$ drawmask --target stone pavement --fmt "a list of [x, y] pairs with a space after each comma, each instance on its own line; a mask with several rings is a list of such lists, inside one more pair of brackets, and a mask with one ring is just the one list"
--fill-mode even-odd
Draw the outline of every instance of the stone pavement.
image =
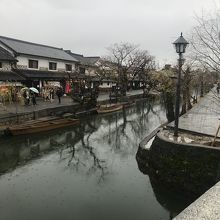
[[[179, 129], [182, 129], [191, 132], [195, 132], [203, 134], [206, 134], [214, 136], [216, 133], [217, 129], [220, 124], [220, 94], [218, 95], [215, 88], [213, 88], [205, 97], [201, 98], [198, 103], [194, 105], [192, 109], [185, 114], [179, 118]], [[173, 122], [168, 125], [170, 127], [174, 127], [174, 122]], [[220, 133], [219, 131], [218, 137], [220, 137]]]
[[26, 113], [31, 112], [48, 108], [54, 108], [58, 106], [74, 105], [72, 104], [74, 104], [71, 98], [67, 97], [63, 97], [62, 99], [61, 97], [61, 104], [58, 103], [58, 99], [56, 98], [53, 102], [47, 101], [43, 101], [43, 99], [41, 98], [37, 98], [37, 105], [34, 106], [30, 104], [31, 105], [26, 106], [22, 105], [19, 103], [18, 102], [17, 107], [15, 103], [6, 105], [7, 106], [0, 106], [0, 117], [2, 117], [4, 115], [11, 114], [22, 113]]
[[182, 212], [176, 217], [172, 220], [219, 220], [220, 218], [220, 199], [219, 201], [220, 195], [220, 182], [217, 183], [217, 184], [210, 189], [205, 193], [202, 196], [189, 206]]
[[[76, 102], [74, 103], [72, 99], [69, 97], [62, 97], [61, 100], [61, 104], [58, 103], [58, 101], [57, 96], [53, 102], [47, 101], [43, 101], [43, 99], [42, 98], [38, 98], [37, 101], [37, 105], [35, 106], [31, 105], [27, 106], [24, 106], [18, 103], [16, 107], [16, 105], [15, 103], [6, 105], [7, 106], [1, 106], [0, 104], [0, 118], [6, 116], [6, 115], [10, 115], [18, 113], [26, 113], [41, 110], [49, 108], [53, 108], [63, 106], [67, 106], [77, 104]], [[127, 91], [127, 96], [131, 96], [141, 94], [143, 93], [143, 90], [133, 90], [128, 92]], [[102, 101], [110, 99], [109, 98], [109, 94], [107, 93], [105, 94], [100, 94], [98, 98], [98, 101]]]
[[[218, 127], [220, 124], [220, 95], [216, 93], [216, 88], [213, 88], [205, 97], [201, 98], [199, 102], [188, 112], [184, 115], [180, 117], [179, 124], [179, 128], [184, 130], [197, 132], [202, 134], [215, 135]], [[177, 216], [172, 220], [198, 220], [202, 219], [207, 220], [220, 220], [220, 199], [219, 201], [220, 193], [220, 182], [219, 182], [206, 192]], [[171, 124], [167, 125], [173, 127], [174, 123], [169, 123]], [[217, 135], [220, 137], [220, 134]]]

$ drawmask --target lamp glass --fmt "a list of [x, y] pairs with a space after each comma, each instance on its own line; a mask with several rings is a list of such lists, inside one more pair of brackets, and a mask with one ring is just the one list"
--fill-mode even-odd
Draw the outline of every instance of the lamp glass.
[[185, 49], [187, 45], [185, 44], [175, 44], [177, 54], [178, 53], [185, 53]]

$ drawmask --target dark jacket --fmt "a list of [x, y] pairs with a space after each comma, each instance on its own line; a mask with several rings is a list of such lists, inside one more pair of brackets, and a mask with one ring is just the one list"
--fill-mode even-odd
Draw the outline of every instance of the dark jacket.
[[63, 92], [61, 88], [58, 88], [56, 92], [56, 95], [60, 97], [63, 96]]

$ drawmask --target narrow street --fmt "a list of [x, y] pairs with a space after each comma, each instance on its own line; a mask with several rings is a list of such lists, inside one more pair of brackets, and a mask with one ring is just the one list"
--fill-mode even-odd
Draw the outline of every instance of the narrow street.
[[[43, 109], [52, 108], [63, 106], [69, 106], [74, 105], [79, 103], [74, 102], [69, 96], [65, 96], [61, 98], [61, 104], [58, 103], [58, 99], [56, 96], [53, 102], [48, 101], [44, 101], [43, 98], [37, 98], [37, 105], [35, 106], [31, 105], [27, 106], [22, 105], [19, 103], [18, 102], [17, 107], [15, 103], [10, 104], [6, 104], [6, 106], [0, 105], [0, 118], [3, 117], [5, 117], [7, 115], [16, 114], [16, 110], [18, 114], [19, 113], [23, 113], [41, 110]], [[105, 94], [100, 94], [97, 101], [99, 102], [100, 101], [109, 100], [109, 94], [107, 93]], [[128, 97], [132, 95], [142, 94], [143, 92], [143, 90], [131, 90], [133, 91], [129, 91], [127, 94]]]
[[[184, 131], [193, 132], [200, 134], [215, 136], [217, 129], [220, 124], [220, 97], [216, 92], [216, 88], [213, 88], [209, 93], [199, 100], [199, 103], [195, 104], [191, 110], [190, 110], [185, 114], [179, 118], [179, 129]], [[174, 126], [174, 122], [173, 122], [168, 125], [169, 127], [173, 127]], [[218, 137], [220, 137], [220, 133], [219, 132]]]

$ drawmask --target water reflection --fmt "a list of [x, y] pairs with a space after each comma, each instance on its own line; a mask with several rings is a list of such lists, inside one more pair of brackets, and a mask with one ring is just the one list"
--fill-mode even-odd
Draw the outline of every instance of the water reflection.
[[[0, 201], [1, 204], [0, 211], [6, 213], [9, 202], [20, 207], [19, 211], [15, 208], [10, 207], [9, 214], [13, 213], [12, 220], [19, 219], [16, 215], [22, 216], [30, 214], [31, 219], [38, 218], [32, 213], [39, 212], [49, 216], [52, 209], [54, 216], [71, 216], [65, 219], [73, 219], [73, 212], [75, 219], [79, 220], [81, 215], [90, 216], [93, 214], [97, 219], [104, 219], [109, 214], [117, 216], [113, 219], [126, 219], [147, 219], [168, 219], [168, 213], [156, 201], [151, 186], [147, 178], [140, 173], [136, 165], [135, 156], [139, 143], [144, 137], [158, 126], [166, 121], [165, 115], [165, 111], [159, 100], [146, 100], [139, 102], [135, 105], [120, 112], [106, 115], [99, 115], [83, 119], [79, 126], [36, 135], [0, 140], [0, 173], [6, 173], [0, 177], [0, 192], [4, 192], [7, 187], [7, 193], [2, 195]], [[7, 174], [9, 174], [11, 183], [8, 183], [8, 178]], [[20, 199], [20, 201], [14, 200], [15, 196]], [[26, 204], [30, 204], [28, 210]], [[21, 186], [25, 185], [24, 190]]]
[[87, 169], [86, 174], [91, 175], [96, 172], [100, 172], [100, 176], [98, 182], [104, 181], [105, 177], [107, 174], [107, 170], [106, 161], [100, 158], [96, 149], [92, 146], [92, 142], [90, 139], [93, 133], [98, 130], [97, 121], [93, 118], [94, 119], [87, 122], [82, 122], [79, 127], [75, 129], [74, 133], [66, 133], [66, 139], [65, 144], [61, 143], [56, 140], [53, 140], [53, 145], [59, 147], [60, 161], [65, 160], [68, 169], [73, 169], [77, 171], [83, 169]]
[[[124, 109], [122, 112], [104, 115], [93, 116], [81, 121], [79, 126], [61, 130], [46, 133], [38, 135], [24, 136], [2, 139], [0, 141], [0, 173], [3, 173], [36, 158], [54, 150], [58, 151], [60, 155], [60, 160], [65, 160], [67, 167], [78, 170], [82, 167], [88, 167], [88, 173], [92, 173], [99, 170], [102, 174], [101, 180], [102, 178], [103, 180], [107, 169], [105, 159], [101, 158], [100, 154], [97, 150], [94, 144], [94, 139], [100, 144], [108, 144], [109, 150], [120, 154], [121, 157], [126, 157], [127, 154], [133, 154], [136, 150], [140, 139], [149, 131], [153, 130], [157, 125], [165, 120], [164, 115], [158, 102], [145, 100], [130, 108]], [[152, 115], [154, 116], [152, 121]]]
[[[158, 203], [162, 205], [169, 213], [169, 219], [171, 220], [175, 217], [183, 210], [191, 204], [198, 196], [196, 195], [190, 195], [183, 192], [181, 188], [180, 187], [177, 191], [178, 186], [175, 188], [171, 187], [167, 187], [159, 178], [157, 178], [156, 172], [154, 173], [147, 160], [142, 160], [141, 155], [140, 157], [141, 152], [139, 150], [137, 157], [137, 162], [139, 169], [144, 175], [148, 175], [150, 180], [151, 185], [156, 199], [157, 199]], [[143, 155], [146, 152], [142, 152]], [[143, 156], [146, 157], [146, 155]]]
[[143, 173], [149, 177], [151, 185], [157, 200], [166, 210], [170, 212], [170, 217], [171, 219], [179, 213], [211, 187], [219, 181], [219, 166], [220, 157], [218, 149], [213, 149], [202, 147], [186, 145], [177, 145], [172, 142], [168, 142], [159, 137], [159, 135], [155, 137], [149, 151], [142, 148], [138, 149], [136, 157], [139, 169]]

